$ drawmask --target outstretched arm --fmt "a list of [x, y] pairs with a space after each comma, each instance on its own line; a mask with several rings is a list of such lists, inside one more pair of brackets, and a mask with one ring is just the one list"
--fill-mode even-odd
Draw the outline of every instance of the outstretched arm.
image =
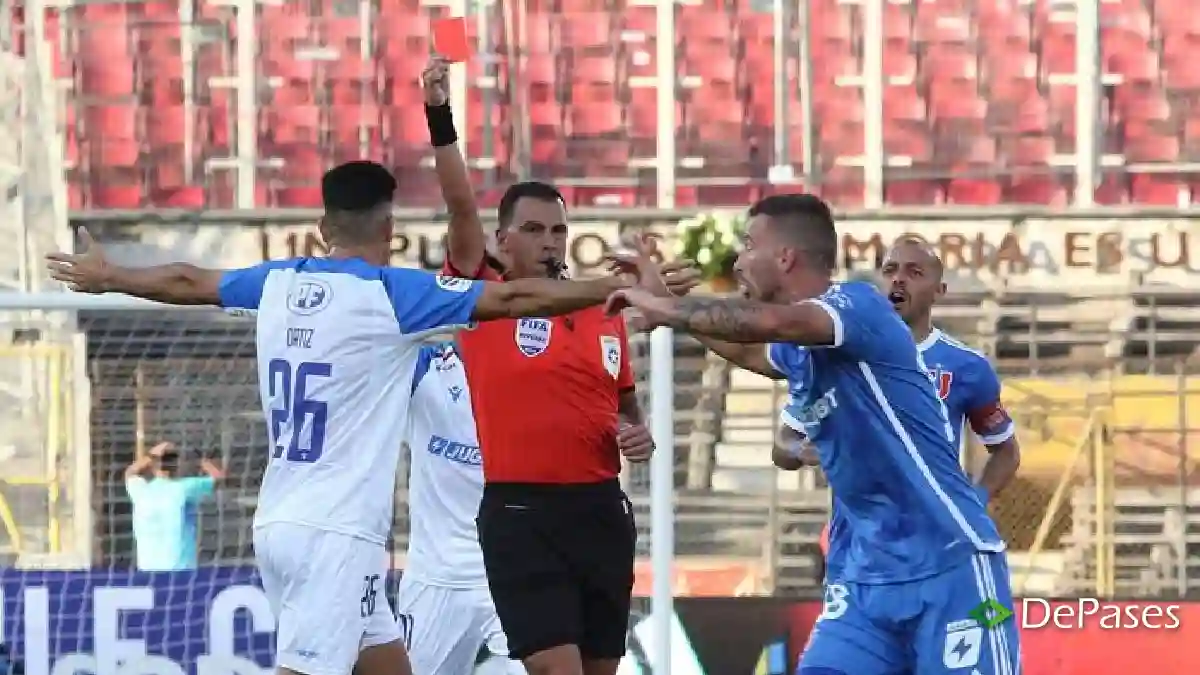
[[443, 200], [447, 207], [449, 216], [447, 260], [451, 268], [461, 274], [474, 276], [483, 263], [486, 252], [486, 238], [469, 172], [458, 144], [458, 138], [448, 97], [449, 88], [448, 63], [440, 57], [434, 57], [423, 73], [423, 83], [425, 90], [425, 113], [434, 150], [435, 169]]
[[785, 342], [809, 346], [840, 346], [841, 330], [833, 311], [820, 302], [813, 300], [791, 305], [778, 305], [733, 298], [711, 298], [701, 297], [667, 298], [649, 296], [637, 289], [622, 292], [630, 303], [642, 310], [654, 323], [736, 344], [758, 344], [772, 342]]
[[475, 282], [485, 284], [471, 315], [471, 319], [480, 321], [507, 318], [554, 316], [601, 304], [614, 292], [630, 286], [633, 282], [627, 275], [586, 280], [559, 280], [532, 278], [514, 280], [507, 282]]
[[739, 367], [774, 380], [787, 379], [769, 361], [766, 354], [767, 344], [741, 344], [720, 340], [703, 335], [697, 334], [696, 339], [707, 348], [722, 358]]
[[201, 268], [187, 263], [171, 263], [152, 267], [134, 268], [109, 265], [102, 292], [116, 292], [164, 303], [178, 305], [220, 305], [219, 289], [225, 271]]
[[53, 279], [66, 283], [72, 290], [88, 293], [115, 292], [175, 305], [221, 305], [221, 285], [226, 273], [221, 270], [207, 269], [184, 263], [177, 263], [137, 268], [125, 267], [113, 264], [106, 259], [102, 247], [94, 241], [86, 230], [80, 230], [80, 238], [84, 248], [82, 253], [51, 253], [46, 256], [48, 268]]

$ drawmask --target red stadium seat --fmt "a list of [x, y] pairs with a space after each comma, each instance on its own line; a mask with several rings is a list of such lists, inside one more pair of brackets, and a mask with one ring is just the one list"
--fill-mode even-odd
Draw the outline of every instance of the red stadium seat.
[[99, 184], [93, 186], [91, 192], [91, 200], [90, 207], [94, 209], [137, 209], [143, 207], [143, 195], [144, 189], [141, 184], [120, 184], [108, 183], [99, 178]]
[[596, 51], [611, 51], [613, 44], [614, 28], [611, 15], [604, 13], [585, 13], [560, 16], [558, 26], [558, 46], [567, 50]]
[[708, 43], [724, 45], [727, 52], [734, 45], [733, 32], [728, 16], [723, 13], [713, 12], [709, 7], [681, 5], [677, 9], [676, 34], [686, 42]]
[[600, 136], [617, 134], [621, 132], [623, 128], [621, 110], [615, 100], [586, 106], [571, 107], [570, 122], [567, 135], [576, 136]]
[[263, 121], [262, 133], [267, 143], [284, 145], [303, 144], [319, 145], [321, 141], [321, 109], [315, 106], [276, 106], [263, 109], [260, 114]]
[[[884, 149], [890, 157], [908, 157], [923, 178], [908, 180], [890, 170], [884, 197], [899, 203], [995, 204], [1004, 199], [1035, 204], [1062, 204], [1073, 185], [1071, 177], [1050, 169], [1051, 154], [1073, 152], [1075, 127], [1075, 23], [1070, 13], [1049, 2], [926, 0], [884, 3]], [[69, 50], [54, 62], [56, 73], [69, 79], [68, 104], [76, 111], [64, 134], [72, 203], [79, 205], [230, 205], [235, 171], [206, 170], [205, 161], [234, 153], [236, 102], [236, 12], [210, 0], [195, 5], [194, 31], [182, 30], [179, 2], [87, 3], [48, 14], [51, 45]], [[597, 171], [627, 179], [630, 158], [652, 158], [657, 151], [657, 9], [621, 0], [535, 0], [518, 22], [493, 12], [486, 27], [469, 21], [472, 45], [491, 52], [470, 64], [464, 143], [471, 155], [492, 154], [500, 177], [531, 168], [544, 175]], [[313, 182], [330, 162], [361, 155], [387, 159], [412, 183], [404, 198], [419, 204], [427, 177], [428, 135], [419, 113], [422, 97], [416, 78], [431, 48], [430, 19], [447, 11], [413, 0], [382, 0], [365, 34], [355, 8], [330, 0], [311, 3], [264, 4], [258, 9], [259, 143], [263, 159], [280, 158], [284, 169], [262, 168], [262, 204], [313, 205]], [[675, 7], [678, 152], [702, 163], [681, 168], [681, 176], [761, 182], [775, 151], [774, 128], [781, 125], [793, 164], [804, 154], [805, 96], [810, 97], [817, 162], [827, 169], [821, 191], [850, 205], [861, 202], [863, 157], [862, 4], [823, 0], [809, 3], [812, 89], [803, 89], [797, 62], [789, 52], [782, 82], [787, 95], [786, 118], [776, 119], [775, 18], [756, 3], [709, 0]], [[1192, 198], [1185, 180], [1136, 170], [1140, 164], [1200, 160], [1200, 15], [1187, 0], [1114, 0], [1100, 3], [1102, 65], [1107, 74], [1098, 119], [1108, 168], [1095, 196], [1100, 203], [1178, 204]], [[680, 204], [743, 201], [772, 189], [759, 185], [678, 189]], [[572, 192], [579, 203], [647, 204], [653, 187]], [[310, 59], [303, 49], [326, 47], [334, 59]], [[530, 158], [534, 167], [508, 166], [513, 157]], [[1116, 169], [1122, 155], [1134, 171]]]

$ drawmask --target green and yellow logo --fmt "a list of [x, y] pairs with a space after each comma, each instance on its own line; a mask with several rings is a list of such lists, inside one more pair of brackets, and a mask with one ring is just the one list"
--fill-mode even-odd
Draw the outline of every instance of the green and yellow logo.
[[969, 617], [975, 620], [984, 627], [990, 629], [1002, 624], [1013, 616], [1013, 612], [993, 599], [989, 599], [978, 606], [967, 614]]

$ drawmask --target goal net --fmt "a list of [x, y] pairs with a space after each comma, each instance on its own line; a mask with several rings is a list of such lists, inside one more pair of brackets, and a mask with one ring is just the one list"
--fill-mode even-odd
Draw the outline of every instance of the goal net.
[[[267, 435], [258, 395], [252, 320], [211, 309], [176, 309], [120, 297], [92, 297], [66, 293], [0, 294], [0, 370], [21, 375], [21, 391], [7, 390], [0, 444], [5, 469], [0, 488], [0, 543], [5, 554], [2, 614], [5, 644], [25, 662], [26, 672], [161, 673], [249, 673], [272, 666], [274, 622], [254, 572], [250, 523], [267, 455], [263, 450]], [[162, 442], [174, 444], [179, 461], [161, 466], [172, 477], [157, 491], [140, 490], [131, 475], [154, 475], [155, 467], [136, 464]], [[201, 482], [183, 480], [219, 471], [211, 494]], [[139, 553], [143, 566], [166, 566], [179, 557], [178, 571], [139, 571]]]

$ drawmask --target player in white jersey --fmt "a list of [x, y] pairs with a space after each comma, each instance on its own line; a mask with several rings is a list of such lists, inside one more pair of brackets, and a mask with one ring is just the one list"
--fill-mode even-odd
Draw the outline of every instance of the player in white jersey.
[[452, 343], [423, 347], [414, 378], [409, 432], [405, 439], [412, 455], [408, 498], [410, 530], [408, 554], [397, 597], [397, 612], [415, 672], [421, 675], [467, 675], [482, 655], [476, 675], [524, 674], [520, 661], [509, 660], [507, 642], [491, 599], [475, 519], [483, 493], [482, 462], [465, 371]]
[[601, 303], [613, 291], [631, 285], [629, 277], [574, 281], [531, 279], [496, 284], [436, 276], [422, 271], [388, 267], [393, 230], [392, 201], [397, 181], [385, 168], [372, 162], [353, 162], [331, 169], [321, 182], [325, 209], [318, 228], [329, 249], [328, 257], [272, 261], [239, 270], [212, 270], [181, 263], [135, 268], [113, 265], [84, 231], [85, 252], [50, 254], [47, 263], [52, 277], [81, 292], [118, 292], [175, 305], [214, 305], [257, 313], [257, 356], [262, 404], [268, 426], [270, 462], [264, 476], [254, 526], [255, 551], [266, 595], [277, 617], [277, 666], [281, 673], [317, 675], [408, 675], [410, 669], [397, 624], [380, 592], [390, 566], [384, 545], [391, 532], [395, 477], [421, 341], [428, 334], [482, 319], [556, 315]]

